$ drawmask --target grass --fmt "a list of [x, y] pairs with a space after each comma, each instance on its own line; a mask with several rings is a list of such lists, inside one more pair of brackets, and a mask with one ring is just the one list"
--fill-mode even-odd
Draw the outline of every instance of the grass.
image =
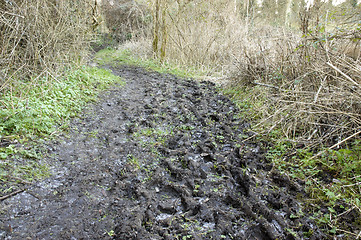
[[123, 84], [122, 80], [107, 70], [91, 67], [83, 67], [67, 72], [65, 76], [60, 79], [46, 78], [38, 78], [14, 91], [9, 91], [2, 95], [0, 99], [0, 137], [2, 145], [0, 148], [0, 181], [3, 185], [0, 189], [0, 194], [6, 194], [14, 189], [18, 188], [17, 184], [31, 182], [36, 179], [40, 179], [49, 175], [49, 170], [45, 162], [43, 162], [42, 150], [39, 146], [41, 142], [53, 135], [66, 129], [69, 123], [71, 118], [77, 115], [87, 102], [96, 100], [99, 92], [105, 89], [111, 84], [119, 83]]
[[12, 92], [8, 92], [1, 97], [0, 121], [0, 135], [12, 139], [28, 139], [35, 135], [48, 135], [53, 133], [68, 120], [76, 115], [82, 108], [86, 102], [96, 99], [96, 94], [107, 87], [110, 83], [120, 82], [119, 77], [112, 75], [109, 71], [102, 69], [88, 67], [84, 67], [70, 72], [62, 79], [53, 79], [43, 78], [35, 80], [31, 85], [23, 97], [24, 91]]
[[204, 73], [199, 70], [195, 68], [182, 66], [166, 62], [161, 62], [157, 59], [146, 58], [146, 59], [134, 56], [131, 51], [122, 49], [116, 50], [112, 48], [107, 48], [98, 52], [95, 56], [94, 61], [101, 65], [108, 65], [117, 66], [122, 65], [139, 66], [145, 68], [145, 69], [167, 74], [172, 74], [181, 77], [186, 77], [184, 78], [191, 77], [202, 76]]

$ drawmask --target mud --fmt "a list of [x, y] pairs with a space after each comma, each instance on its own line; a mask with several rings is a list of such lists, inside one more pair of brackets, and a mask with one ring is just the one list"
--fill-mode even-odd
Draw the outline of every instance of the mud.
[[89, 106], [79, 118], [73, 120], [69, 133], [48, 145], [48, 158], [44, 160], [52, 166], [52, 177], [33, 185], [25, 191], [1, 202], [0, 239], [197, 239], [321, 239], [325, 237], [309, 217], [300, 200], [306, 197], [302, 183], [293, 182], [273, 169], [272, 164], [266, 161], [261, 144], [242, 141], [253, 133], [247, 131], [248, 124], [238, 117], [238, 110], [230, 100], [218, 92], [216, 86], [209, 82], [200, 82], [157, 73], [134, 67], [121, 67], [111, 70], [126, 81], [125, 87], [115, 86], [103, 94], [100, 101]]

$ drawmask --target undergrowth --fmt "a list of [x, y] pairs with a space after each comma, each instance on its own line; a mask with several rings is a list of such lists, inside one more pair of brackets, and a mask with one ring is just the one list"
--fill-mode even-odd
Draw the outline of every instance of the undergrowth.
[[12, 0], [10, 1], [0, 1], [0, 42], [1, 46], [0, 59], [0, 92], [7, 92], [16, 81], [26, 82], [33, 76], [44, 74], [44, 72], [48, 72], [54, 75], [63, 72], [64, 68], [70, 66], [75, 62], [80, 62], [86, 58], [88, 45], [94, 37], [93, 33], [98, 17], [96, 5], [93, 0], [66, 1], [48, 0]]
[[96, 95], [100, 90], [104, 90], [109, 84], [119, 80], [119, 78], [106, 70], [96, 68], [85, 67], [69, 72], [66, 76], [61, 79], [55, 79], [51, 80], [45, 77], [36, 79], [31, 83], [24, 84], [24, 88], [28, 88], [24, 96], [24, 89], [22, 88], [6, 93], [1, 96], [1, 104], [0, 115], [1, 119], [0, 126], [0, 135], [8, 139], [26, 139], [35, 135], [52, 134], [59, 128], [58, 124], [63, 124], [77, 113], [83, 106], [86, 102], [96, 99]]
[[226, 95], [230, 96], [240, 109], [242, 118], [247, 119], [252, 125], [251, 130], [254, 131], [253, 139], [245, 139], [258, 142], [262, 141], [268, 143], [268, 152], [266, 157], [273, 162], [275, 168], [284, 174], [295, 180], [304, 182], [309, 198], [300, 200], [304, 201], [307, 206], [309, 211], [313, 214], [313, 218], [329, 237], [335, 237], [345, 239], [354, 239], [358, 237], [356, 233], [360, 227], [361, 219], [361, 145], [359, 140], [355, 140], [347, 145], [338, 149], [320, 148], [318, 149], [310, 148], [297, 142], [287, 138], [282, 128], [276, 125], [271, 118], [267, 118], [266, 110], [267, 101], [270, 101], [262, 90], [258, 88], [251, 88], [238, 86], [227, 88], [223, 91]]
[[55, 134], [59, 131], [63, 131], [67, 128], [70, 118], [75, 116], [83, 108], [86, 103], [97, 99], [97, 95], [100, 91], [105, 89], [111, 84], [117, 83], [123, 84], [120, 78], [107, 70], [91, 67], [82, 67], [77, 69], [68, 71], [62, 79], [54, 79], [50, 77], [36, 78], [16, 90], [6, 92], [1, 96], [0, 101], [1, 106], [0, 111], [0, 181], [2, 185], [0, 193], [5, 196], [7, 193], [19, 188], [18, 184], [29, 183], [35, 179], [38, 179], [48, 175], [49, 171], [45, 162], [42, 161], [42, 150], [39, 143], [45, 139]]
[[335, 150], [324, 149], [323, 153], [315, 157], [315, 153], [311, 150], [307, 148], [298, 148], [291, 142], [286, 140], [280, 141], [272, 138], [272, 144], [268, 152], [267, 157], [272, 160], [275, 165], [280, 171], [294, 179], [301, 179], [305, 184], [305, 188], [309, 195], [309, 199], [303, 199], [313, 213], [313, 218], [325, 232], [333, 236], [342, 236], [342, 239], [354, 239], [360, 226], [361, 216], [360, 188], [361, 176], [361, 151], [360, 142], [356, 140], [348, 147]]

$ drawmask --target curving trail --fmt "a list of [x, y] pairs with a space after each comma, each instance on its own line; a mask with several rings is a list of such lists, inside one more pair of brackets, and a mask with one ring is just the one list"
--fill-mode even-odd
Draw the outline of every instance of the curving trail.
[[302, 184], [290, 181], [272, 168], [272, 164], [265, 160], [262, 148], [257, 143], [241, 142], [248, 136], [246, 123], [237, 117], [237, 108], [229, 99], [218, 93], [214, 84], [178, 78], [171, 75], [164, 75], [135, 67], [120, 67], [111, 70], [126, 81], [126, 86], [115, 86], [101, 96], [101, 101], [89, 106], [79, 118], [73, 120], [71, 129], [68, 134], [49, 145], [49, 159], [54, 175], [17, 195], [1, 202], [0, 239], [285, 239], [323, 239], [322, 235], [297, 199], [305, 197]]

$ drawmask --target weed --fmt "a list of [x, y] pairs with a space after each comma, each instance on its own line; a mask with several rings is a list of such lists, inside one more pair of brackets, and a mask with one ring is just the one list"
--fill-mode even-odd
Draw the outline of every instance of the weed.
[[195, 128], [196, 127], [189, 125], [187, 125], [183, 124], [185, 125], [181, 125], [178, 127], [180, 130], [191, 131], [189, 130], [194, 130]]
[[197, 184], [194, 186], [194, 190], [192, 190], [196, 193], [200, 192], [199, 191], [200, 185]]
[[114, 237], [115, 235], [115, 234], [114, 230], [109, 230], [111, 231], [107, 231], [105, 232], [109, 235], [107, 236]]
[[[183, 240], [192, 239], [193, 236], [191, 235], [185, 235], [187, 236], [183, 236], [182, 239]], [[187, 229], [186, 227], [185, 229]]]
[[98, 131], [97, 130], [93, 130], [95, 131], [88, 132], [88, 135], [94, 138], [96, 138], [97, 134], [98, 136]]
[[140, 167], [140, 166], [138, 158], [137, 158], [131, 154], [128, 154], [127, 157], [127, 162], [132, 165], [136, 168], [139, 169]]
[[2, 96], [0, 115], [2, 119], [0, 123], [0, 134], [3, 136], [13, 136], [13, 138], [30, 138], [34, 135], [48, 135], [53, 133], [57, 130], [57, 126], [63, 127], [66, 121], [75, 116], [87, 102], [96, 99], [96, 94], [110, 84], [116, 82], [120, 82], [119, 77], [112, 75], [109, 71], [96, 68], [85, 67], [70, 72], [61, 80], [44, 78], [38, 79], [37, 87], [32, 88], [25, 97], [20, 95], [18, 96], [11, 93], [7, 93]]
[[224, 141], [225, 137], [221, 135], [217, 135], [216, 138], [219, 143], [224, 143]]

